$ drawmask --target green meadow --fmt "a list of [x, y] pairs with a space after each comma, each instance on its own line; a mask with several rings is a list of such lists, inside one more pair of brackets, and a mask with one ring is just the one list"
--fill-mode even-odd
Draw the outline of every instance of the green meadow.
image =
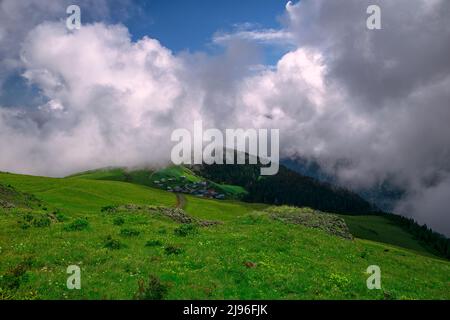
[[[0, 299], [450, 299], [450, 262], [432, 255], [407, 233], [380, 217], [372, 216], [342, 216], [354, 238], [350, 240], [327, 232], [322, 229], [273, 218], [266, 205], [203, 199], [185, 195], [183, 208], [175, 208], [178, 202], [175, 194], [154, 188], [143, 183], [130, 183], [120, 178], [121, 172], [106, 171], [60, 179], [0, 173], [0, 183], [3, 187], [4, 201], [0, 209]], [[382, 290], [369, 290], [366, 285], [367, 269], [371, 264], [381, 267]], [[67, 290], [67, 268], [70, 264], [81, 267], [81, 290]], [[193, 221], [184, 225], [177, 220], [177, 215], [184, 215]], [[292, 209], [293, 214], [311, 213], [308, 209]]]

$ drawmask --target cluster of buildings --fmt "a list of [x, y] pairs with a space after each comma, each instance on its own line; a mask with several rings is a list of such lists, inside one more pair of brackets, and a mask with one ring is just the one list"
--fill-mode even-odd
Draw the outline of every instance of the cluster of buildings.
[[225, 194], [217, 192], [207, 181], [193, 182], [187, 180], [185, 176], [180, 176], [181, 181], [174, 178], [163, 179], [153, 181], [153, 183], [159, 187], [159, 188], [164, 189], [170, 192], [182, 193], [189, 194], [200, 197], [222, 200], [225, 199]]

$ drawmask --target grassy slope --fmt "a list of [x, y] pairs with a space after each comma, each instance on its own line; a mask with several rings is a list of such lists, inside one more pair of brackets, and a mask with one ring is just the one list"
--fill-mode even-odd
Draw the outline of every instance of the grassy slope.
[[[67, 222], [54, 224], [47, 228], [33, 228], [22, 230], [17, 223], [15, 212], [0, 211], [0, 275], [30, 256], [33, 262], [25, 281], [13, 295], [20, 298], [72, 299], [85, 298], [95, 299], [107, 298], [130, 299], [137, 290], [138, 279], [146, 278], [151, 274], [158, 276], [169, 288], [166, 298], [179, 299], [224, 298], [257, 299], [268, 298], [315, 299], [320, 298], [343, 299], [422, 298], [450, 299], [449, 278], [450, 266], [448, 262], [420, 255], [408, 250], [366, 240], [350, 241], [331, 236], [321, 231], [270, 220], [264, 216], [249, 213], [264, 206], [245, 204], [239, 202], [204, 200], [189, 196], [186, 210], [192, 215], [211, 220], [222, 220], [224, 224], [200, 230], [198, 234], [184, 238], [176, 236], [173, 231], [179, 226], [168, 218], [150, 216], [145, 214], [124, 215], [125, 225], [116, 227], [113, 223], [114, 216], [100, 213], [100, 208], [106, 205], [132, 203], [141, 204], [176, 205], [174, 194], [147, 187], [120, 182], [87, 180], [78, 178], [56, 179], [4, 174], [0, 174], [0, 183], [13, 185], [19, 190], [35, 194], [40, 199], [59, 208], [69, 218]], [[82, 267], [82, 291], [70, 291], [66, 289], [66, 267], [72, 263]], [[372, 264], [380, 265], [382, 271], [383, 291], [369, 291], [366, 287], [366, 268]], [[63, 228], [77, 217], [87, 217], [90, 225], [88, 230], [69, 232]], [[104, 249], [105, 239], [110, 234], [127, 246], [119, 250]], [[120, 237], [121, 228], [131, 228], [141, 232], [139, 236], [130, 238]], [[167, 255], [163, 248], [168, 245], [179, 245], [184, 251], [178, 255]], [[145, 247], [147, 240], [159, 240], [164, 244], [160, 247]], [[249, 261], [256, 263], [256, 268], [248, 268], [243, 264]]]
[[68, 177], [69, 178], [85, 179], [100, 180], [125, 181], [126, 177], [125, 176], [125, 169], [123, 168], [107, 168], [105, 169], [101, 169], [88, 171], [79, 173]]
[[425, 255], [432, 256], [432, 254], [429, 249], [421, 245], [412, 235], [401, 228], [385, 217], [373, 215], [367, 216], [352, 216], [340, 215], [346, 222], [351, 232], [355, 237], [393, 245], [413, 250]]
[[22, 191], [34, 194], [40, 199], [71, 213], [97, 213], [100, 208], [107, 205], [129, 203], [146, 204], [151, 203], [163, 205], [170, 205], [173, 203], [174, 195], [158, 189], [120, 182], [112, 181], [103, 181], [79, 179], [60, 179], [28, 176], [5, 174], [0, 174], [0, 181], [6, 184], [10, 184]]
[[[194, 182], [205, 181], [202, 177], [197, 176], [193, 171], [183, 166], [173, 166], [167, 168], [155, 171], [148, 170], [132, 170], [128, 171], [123, 168], [109, 168], [89, 171], [71, 176], [68, 178], [78, 178], [97, 180], [105, 180], [129, 182], [154, 187], [158, 187], [152, 182], [157, 180], [173, 178], [180, 180], [181, 176], [185, 176], [187, 181]], [[212, 183], [216, 189], [234, 198], [238, 198], [247, 193], [245, 189], [239, 186], [223, 184]], [[172, 186], [179, 184], [176, 182], [170, 183], [168, 184]]]
[[[394, 245], [413, 250], [421, 254], [429, 256], [434, 256], [434, 251], [427, 247], [421, 245], [412, 235], [393, 223], [393, 222], [384, 217], [373, 215], [364, 216], [342, 215], [353, 235], [358, 238]], [[202, 180], [193, 172], [185, 167], [177, 166], [173, 166], [159, 171], [153, 174], [153, 176], [146, 171], [131, 171], [132, 179], [133, 183], [152, 186], [155, 179], [178, 177], [185, 175], [191, 182], [196, 182]], [[88, 179], [101, 180], [126, 181], [125, 169], [106, 169], [104, 170], [95, 170], [75, 176], [75, 177]], [[242, 192], [242, 187], [221, 185], [226, 189], [231, 189], [230, 193], [233, 193], [233, 188], [239, 188], [235, 191], [236, 195]], [[195, 208], [196, 198], [191, 198], [189, 208]], [[201, 211], [207, 214], [213, 214], [214, 210], [204, 209]], [[221, 206], [219, 201], [216, 206]], [[226, 208], [224, 211], [229, 212]]]

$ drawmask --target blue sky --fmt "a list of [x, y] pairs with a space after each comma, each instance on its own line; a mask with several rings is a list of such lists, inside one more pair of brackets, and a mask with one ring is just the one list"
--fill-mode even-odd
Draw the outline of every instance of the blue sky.
[[231, 31], [235, 24], [251, 23], [263, 28], [279, 28], [280, 24], [277, 18], [285, 11], [286, 0], [248, 0], [244, 1], [234, 0], [221, 0], [217, 1], [207, 0], [168, 0], [136, 0], [135, 3], [139, 9], [134, 9], [125, 22], [135, 40], [145, 35], [158, 39], [162, 44], [175, 52], [184, 50], [195, 51], [209, 50], [209, 44], [214, 33], [218, 31]]

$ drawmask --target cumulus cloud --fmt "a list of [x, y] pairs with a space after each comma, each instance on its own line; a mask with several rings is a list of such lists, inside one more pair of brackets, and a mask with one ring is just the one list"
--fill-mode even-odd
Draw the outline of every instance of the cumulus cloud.
[[[447, 122], [450, 117], [450, 28], [447, 21], [450, 11], [450, 3], [444, 0], [348, 1], [344, 4], [336, 1], [310, 0], [287, 4], [282, 27], [278, 30], [241, 27], [231, 34], [216, 34], [213, 39], [225, 47], [223, 54], [213, 56], [203, 53], [175, 55], [155, 39], [146, 38], [133, 42], [125, 26], [102, 23], [85, 24], [76, 33], [66, 30], [63, 22], [53, 16], [58, 8], [35, 12], [11, 11], [12, 1], [6, 0], [0, 4], [0, 24], [0, 76], [19, 70], [27, 81], [38, 88], [45, 101], [34, 108], [0, 106], [0, 169], [18, 172], [59, 176], [94, 167], [117, 165], [162, 165], [168, 161], [170, 154], [170, 133], [176, 128], [193, 126], [194, 119], [203, 119], [205, 126], [223, 128], [280, 128], [282, 156], [312, 158], [343, 184], [356, 189], [364, 189], [388, 181], [406, 191], [406, 198], [395, 207], [398, 212], [427, 223], [441, 232], [450, 233], [448, 220], [450, 159], [450, 127]], [[261, 65], [261, 44], [289, 45], [290, 51], [273, 66]], [[369, 4], [378, 4], [382, 10], [382, 30], [371, 31], [366, 28], [366, 9]], [[15, 28], [22, 31], [13, 45], [9, 30]], [[25, 15], [34, 16], [29, 25], [19, 26]]]
[[[8, 0], [1, 0], [0, 6], [0, 89], [2, 84], [10, 74], [22, 66], [19, 54], [22, 42], [30, 30], [44, 21], [59, 21], [64, 19], [67, 6], [73, 3], [69, 0], [28, 0], [24, 1]], [[82, 19], [95, 18], [107, 19], [109, 16], [109, 9], [106, 0], [81, 0], [76, 3], [85, 10], [86, 15]]]
[[[183, 104], [189, 104], [188, 94], [178, 76], [182, 68], [178, 60], [156, 40], [145, 38], [135, 43], [131, 42], [127, 29], [122, 26], [107, 26], [103, 24], [86, 25], [79, 32], [69, 33], [62, 23], [43, 23], [31, 31], [23, 44], [21, 56], [26, 70], [23, 75], [27, 80], [40, 88], [49, 101], [35, 110], [3, 110], [0, 121], [2, 132], [0, 161], [4, 170], [62, 175], [74, 170], [85, 169], [89, 163], [99, 166], [116, 165], [160, 164], [169, 159], [169, 143], [162, 143], [177, 124], [187, 122], [194, 113], [195, 105], [189, 108]], [[11, 141], [24, 141], [11, 147]]]
[[[439, 231], [449, 233], [448, 214], [444, 210], [450, 206], [449, 197], [442, 196], [448, 190], [446, 177], [450, 169], [450, 128], [446, 123], [450, 116], [450, 66], [448, 58], [450, 54], [450, 28], [447, 18], [450, 12], [450, 3], [446, 1], [360, 1], [352, 0], [342, 4], [337, 2], [304, 0], [298, 3], [288, 5], [285, 26], [297, 39], [299, 46], [320, 52], [325, 70], [324, 79], [328, 98], [331, 92], [339, 93], [339, 100], [326, 105], [330, 109], [324, 116], [329, 120], [333, 118], [331, 110], [343, 110], [332, 122], [320, 118], [306, 133], [317, 139], [316, 146], [323, 146], [319, 151], [304, 148], [305, 144], [299, 145], [298, 153], [319, 159], [325, 169], [339, 178], [345, 184], [360, 188], [382, 183], [387, 180], [407, 192], [407, 199], [397, 205], [397, 212], [414, 217], [423, 222], [428, 222]], [[382, 30], [370, 31], [365, 28], [366, 19], [365, 10], [371, 4], [379, 4], [382, 14]], [[438, 202], [433, 190], [441, 196]], [[420, 202], [425, 205], [405, 205]], [[436, 211], [430, 207], [434, 202]]]

